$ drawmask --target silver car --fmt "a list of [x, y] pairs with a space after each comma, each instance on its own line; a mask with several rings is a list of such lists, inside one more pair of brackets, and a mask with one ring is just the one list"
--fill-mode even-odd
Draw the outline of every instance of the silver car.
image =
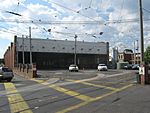
[[14, 75], [12, 70], [7, 67], [0, 67], [0, 80], [8, 80], [6, 81], [11, 82], [12, 78], [13, 80]]

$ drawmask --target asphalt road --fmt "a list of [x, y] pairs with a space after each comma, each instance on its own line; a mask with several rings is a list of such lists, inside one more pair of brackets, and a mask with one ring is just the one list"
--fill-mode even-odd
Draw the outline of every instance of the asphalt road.
[[[20, 113], [18, 112], [25, 113], [149, 113], [150, 109], [149, 101], [150, 99], [147, 95], [150, 93], [149, 89], [148, 91], [149, 86], [143, 86], [135, 84], [136, 78], [135, 71], [115, 70], [111, 70], [104, 72], [99, 72], [95, 70], [83, 70], [79, 72], [70, 72], [62, 70], [56, 71], [39, 71], [39, 78], [27, 80], [21, 77], [16, 75], [11, 83], [7, 82], [0, 82], [0, 113]], [[141, 95], [145, 97], [141, 98]]]

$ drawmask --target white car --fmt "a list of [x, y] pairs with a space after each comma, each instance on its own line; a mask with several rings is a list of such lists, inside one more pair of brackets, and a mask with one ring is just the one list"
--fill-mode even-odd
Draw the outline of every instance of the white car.
[[7, 67], [1, 67], [0, 70], [0, 80], [7, 80], [9, 82], [13, 79], [14, 75], [13, 76], [13, 71]]
[[99, 72], [100, 71], [107, 71], [108, 69], [106, 65], [104, 64], [99, 64], [97, 68]]
[[73, 64], [72, 63], [69, 67], [69, 71], [71, 72], [72, 71], [78, 72], [79, 69], [77, 65]]

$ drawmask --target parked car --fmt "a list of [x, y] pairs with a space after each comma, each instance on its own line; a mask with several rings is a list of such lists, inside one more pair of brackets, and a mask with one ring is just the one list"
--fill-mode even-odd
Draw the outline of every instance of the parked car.
[[79, 70], [78, 66], [74, 64], [71, 64], [69, 67], [69, 71], [72, 72], [73, 71], [78, 72]]
[[97, 68], [99, 72], [100, 71], [107, 71], [108, 69], [106, 65], [104, 64], [99, 64]]
[[0, 80], [8, 80], [6, 81], [11, 82], [12, 78], [13, 80], [14, 75], [12, 70], [7, 67], [0, 67]]
[[134, 64], [132, 67], [133, 70], [138, 70], [139, 68], [139, 64]]
[[124, 69], [128, 70], [126, 69], [132, 69], [133, 64], [132, 66], [132, 64], [128, 64], [124, 66]]

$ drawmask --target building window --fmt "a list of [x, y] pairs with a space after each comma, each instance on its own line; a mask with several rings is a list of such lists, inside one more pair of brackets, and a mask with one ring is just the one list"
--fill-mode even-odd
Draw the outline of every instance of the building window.
[[97, 51], [100, 51], [100, 49], [97, 49]]
[[83, 48], [80, 49], [83, 50]]
[[43, 49], [46, 47], [42, 46]]
[[61, 48], [64, 49], [65, 49], [65, 47]]
[[74, 50], [74, 48], [71, 49]]
[[54, 49], [55, 49], [55, 47], [51, 48]]

